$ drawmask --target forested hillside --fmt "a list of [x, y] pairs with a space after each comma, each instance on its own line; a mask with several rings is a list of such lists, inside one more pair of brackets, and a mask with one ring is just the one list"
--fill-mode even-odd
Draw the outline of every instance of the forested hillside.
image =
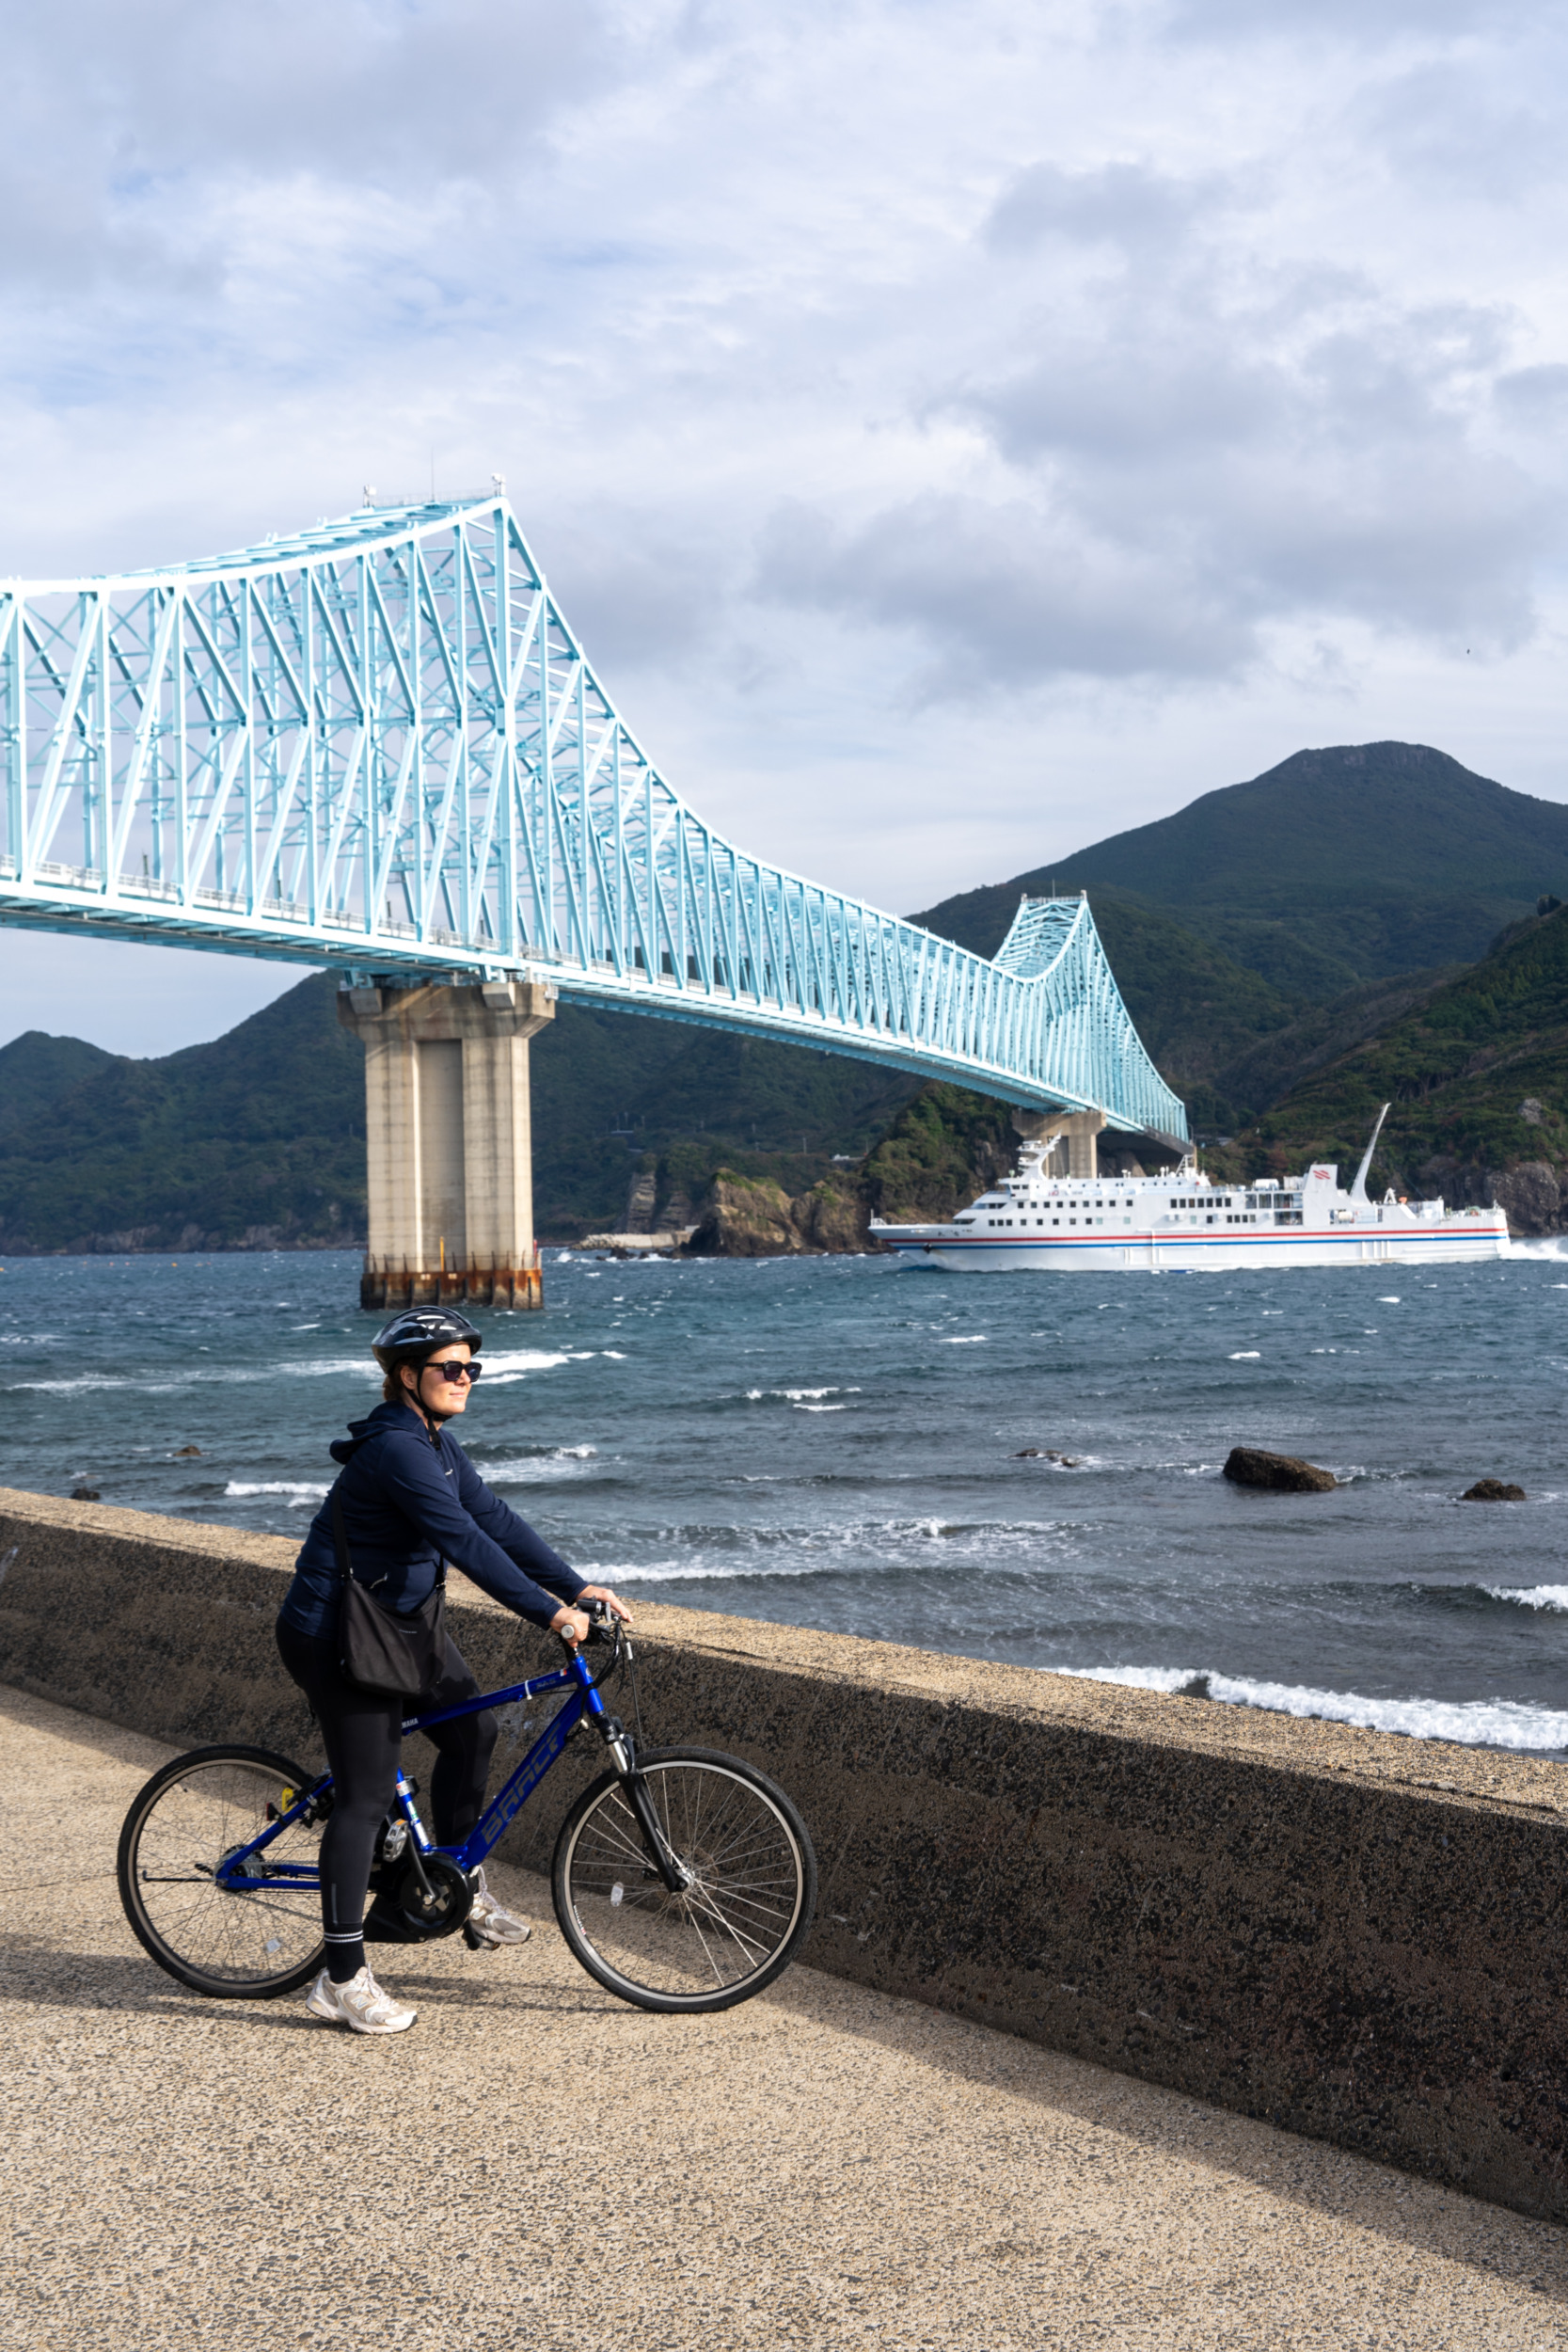
[[1563, 1187], [1568, 1182], [1568, 908], [1551, 908], [1505, 931], [1489, 955], [1434, 990], [1386, 1028], [1306, 1077], [1214, 1160], [1215, 1170], [1237, 1177], [1297, 1168], [1311, 1159], [1358, 1160], [1382, 1103], [1392, 1104], [1370, 1180], [1416, 1196], [1440, 1194], [1458, 1203], [1501, 1200], [1516, 1227], [1526, 1232], [1556, 1231], [1562, 1221]]
[[1502, 927], [1526, 915], [1543, 892], [1568, 898], [1568, 806], [1510, 790], [1427, 746], [1390, 742], [1301, 751], [1256, 779], [1208, 793], [1171, 817], [1049, 860], [1007, 882], [950, 898], [915, 919], [989, 956], [1001, 943], [1022, 895], [1088, 888], [1092, 899], [1110, 892], [1164, 912], [1293, 999], [1325, 998], [1371, 978], [1476, 959]]
[[[1161, 1072], [1187, 1103], [1195, 1132], [1227, 1167], [1352, 1152], [1373, 1099], [1396, 1098], [1386, 1149], [1405, 1185], [1478, 1198], [1514, 1168], [1560, 1167], [1559, 1122], [1568, 1114], [1568, 1034], [1551, 1008], [1560, 929], [1532, 909], [1568, 896], [1568, 808], [1508, 790], [1426, 746], [1387, 743], [1300, 753], [1252, 782], [1209, 793], [1174, 816], [942, 904], [916, 920], [987, 955], [1000, 945], [1022, 893], [1085, 888], [1125, 1000]], [[703, 1216], [716, 1169], [728, 1169], [763, 1225], [784, 1218], [801, 1247], [841, 1246], [867, 1215], [936, 1215], [985, 1181], [1011, 1150], [1007, 1112], [955, 1087], [929, 1088], [849, 1059], [666, 1021], [564, 1006], [532, 1047], [536, 1216], [545, 1237], [568, 1240], [625, 1223], [634, 1186], [644, 1216], [683, 1224]], [[334, 977], [318, 974], [224, 1038], [158, 1060], [135, 1061], [34, 1032], [0, 1049], [0, 1248], [32, 1250], [360, 1246], [365, 1223], [363, 1053], [334, 1019]], [[1556, 1178], [1528, 1180], [1555, 1217]]]
[[[365, 1238], [364, 1051], [335, 1019], [335, 977], [317, 974], [216, 1041], [142, 1062], [32, 1031], [0, 1050], [0, 1248], [10, 1252], [362, 1246]], [[651, 1162], [663, 1204], [673, 1183], [689, 1200], [722, 1161], [800, 1191], [830, 1171], [834, 1154], [863, 1155], [916, 1089], [915, 1082], [854, 1061], [674, 1023], [563, 1007], [532, 1045], [535, 1200], [540, 1231], [565, 1240], [624, 1221], [631, 1182]]]

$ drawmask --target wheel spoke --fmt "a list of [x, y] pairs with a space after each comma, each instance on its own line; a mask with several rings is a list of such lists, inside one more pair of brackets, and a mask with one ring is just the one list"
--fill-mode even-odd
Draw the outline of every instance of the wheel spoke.
[[[296, 1979], [322, 1943], [317, 1884], [271, 1872], [282, 1863], [315, 1872], [322, 1827], [276, 1819], [282, 1788], [302, 1785], [296, 1769], [258, 1753], [216, 1752], [186, 1761], [166, 1783], [152, 1782], [135, 1806], [121, 1851], [121, 1894], [137, 1934], [160, 1963], [199, 1990], [259, 1994]], [[266, 1844], [247, 1856], [244, 1874], [264, 1882], [251, 1888], [236, 1888], [216, 1875], [226, 1857], [265, 1836]]]
[[641, 1769], [656, 1823], [689, 1883], [672, 1893], [657, 1873], [623, 1786], [607, 1786], [565, 1834], [558, 1871], [564, 1870], [566, 1901], [558, 1905], [568, 1939], [589, 1968], [612, 1989], [653, 2006], [721, 2006], [769, 1980], [787, 1955], [804, 1922], [809, 1849], [803, 1832], [747, 1768], [717, 1758], [650, 1758]]

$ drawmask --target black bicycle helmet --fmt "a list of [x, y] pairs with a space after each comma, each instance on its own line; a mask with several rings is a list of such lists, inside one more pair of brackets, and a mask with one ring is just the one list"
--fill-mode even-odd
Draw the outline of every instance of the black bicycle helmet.
[[476, 1356], [483, 1346], [482, 1334], [463, 1314], [447, 1308], [416, 1308], [399, 1311], [383, 1326], [372, 1343], [372, 1354], [384, 1372], [390, 1373], [398, 1363], [420, 1360], [442, 1344], [466, 1342]]

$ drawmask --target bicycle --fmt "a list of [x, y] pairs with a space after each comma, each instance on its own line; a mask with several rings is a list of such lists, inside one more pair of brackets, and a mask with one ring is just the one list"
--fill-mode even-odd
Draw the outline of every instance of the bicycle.
[[[576, 1959], [603, 1988], [638, 2007], [669, 2013], [720, 2010], [750, 1997], [776, 1979], [801, 1946], [816, 1909], [816, 1866], [808, 1831], [786, 1794], [741, 1759], [700, 1748], [646, 1750], [606, 1708], [599, 1687], [624, 1664], [630, 1667], [636, 1707], [636, 1660], [620, 1623], [598, 1612], [589, 1641], [614, 1650], [597, 1677], [579, 1649], [562, 1668], [403, 1721], [403, 1735], [482, 1710], [566, 1692], [562, 1703], [459, 1849], [437, 1849], [416, 1809], [417, 1786], [399, 1765], [396, 1810], [382, 1828], [372, 1883], [406, 1941], [433, 1940], [463, 1930], [473, 1896], [467, 1874], [483, 1862], [582, 1724], [598, 1733], [610, 1765], [571, 1805], [554, 1848], [550, 1881], [556, 1918]], [[129, 1925], [153, 1962], [190, 1989], [216, 1998], [275, 1998], [304, 1985], [325, 1963], [315, 1850], [333, 1800], [331, 1773], [312, 1777], [285, 1756], [259, 1747], [228, 1744], [196, 1749], [161, 1768], [133, 1800], [119, 1839], [116, 1873]]]

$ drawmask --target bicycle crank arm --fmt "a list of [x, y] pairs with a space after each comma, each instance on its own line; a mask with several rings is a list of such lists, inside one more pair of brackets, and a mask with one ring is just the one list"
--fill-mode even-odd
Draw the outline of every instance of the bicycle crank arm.
[[634, 1771], [623, 1784], [645, 1844], [663, 1883], [671, 1894], [682, 1894], [694, 1883], [695, 1874], [676, 1858], [664, 1836], [643, 1777]]

